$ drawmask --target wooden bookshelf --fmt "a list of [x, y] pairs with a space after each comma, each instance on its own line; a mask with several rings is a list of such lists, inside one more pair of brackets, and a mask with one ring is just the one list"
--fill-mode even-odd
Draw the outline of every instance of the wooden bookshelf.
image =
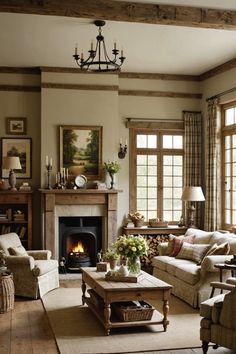
[[23, 245], [26, 249], [32, 249], [32, 191], [0, 191], [0, 234], [5, 234], [11, 232], [16, 232], [20, 238]]

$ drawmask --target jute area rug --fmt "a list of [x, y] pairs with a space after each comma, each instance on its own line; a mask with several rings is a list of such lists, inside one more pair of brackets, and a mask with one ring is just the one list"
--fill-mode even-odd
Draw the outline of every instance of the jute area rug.
[[[156, 325], [132, 328], [112, 329], [110, 335], [106, 336], [102, 325], [93, 313], [86, 305], [82, 307], [81, 296], [81, 290], [78, 288], [58, 288], [45, 295], [42, 300], [58, 345], [61, 354], [102, 354], [139, 353], [159, 350], [193, 348], [200, 347], [201, 343], [199, 338], [200, 322], [199, 312], [172, 295], [170, 299], [170, 309], [169, 316], [170, 323], [165, 333], [162, 325]], [[153, 302], [153, 306], [160, 309], [162, 305], [157, 303]]]

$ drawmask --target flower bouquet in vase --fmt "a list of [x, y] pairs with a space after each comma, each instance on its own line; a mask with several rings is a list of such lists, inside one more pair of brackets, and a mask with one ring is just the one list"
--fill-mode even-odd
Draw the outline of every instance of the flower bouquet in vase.
[[114, 245], [116, 250], [116, 253], [123, 257], [127, 258], [127, 263], [128, 269], [130, 274], [138, 275], [139, 274], [141, 269], [140, 260], [140, 256], [148, 254], [147, 253], [148, 247], [146, 241], [143, 236], [138, 235], [138, 236], [131, 235], [125, 236], [126, 235], [122, 236], [119, 236], [118, 239]]
[[115, 161], [107, 161], [109, 162], [104, 162], [103, 169], [104, 167], [104, 169], [109, 175], [111, 179], [111, 184], [110, 189], [113, 189], [114, 187], [114, 176], [120, 169], [121, 168], [119, 163]]

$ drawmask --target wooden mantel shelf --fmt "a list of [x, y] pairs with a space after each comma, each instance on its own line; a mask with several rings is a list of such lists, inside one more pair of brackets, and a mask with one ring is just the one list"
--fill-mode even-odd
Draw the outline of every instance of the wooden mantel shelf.
[[40, 192], [46, 194], [90, 194], [88, 193], [95, 194], [115, 194], [119, 192], [122, 192], [122, 190], [110, 189], [106, 189], [102, 190], [98, 189], [63, 189], [39, 189]]

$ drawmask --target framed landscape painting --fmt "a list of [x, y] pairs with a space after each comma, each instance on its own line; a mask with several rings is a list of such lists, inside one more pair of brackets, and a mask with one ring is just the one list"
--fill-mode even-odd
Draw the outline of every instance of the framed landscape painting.
[[102, 149], [102, 126], [60, 126], [60, 168], [68, 168], [69, 175], [75, 176], [80, 174], [85, 175], [89, 179], [98, 179], [101, 177]]
[[[3, 158], [6, 156], [19, 156], [20, 161], [22, 169], [20, 170], [14, 171], [15, 173], [16, 178], [27, 179], [27, 178], [31, 178], [32, 170], [32, 163], [31, 159], [32, 159], [31, 153], [32, 147], [32, 142], [31, 138], [3, 138], [1, 139], [2, 145], [1, 153], [2, 159], [2, 164], [3, 162]], [[8, 178], [9, 174], [9, 170], [3, 169], [2, 172], [2, 178]]]

